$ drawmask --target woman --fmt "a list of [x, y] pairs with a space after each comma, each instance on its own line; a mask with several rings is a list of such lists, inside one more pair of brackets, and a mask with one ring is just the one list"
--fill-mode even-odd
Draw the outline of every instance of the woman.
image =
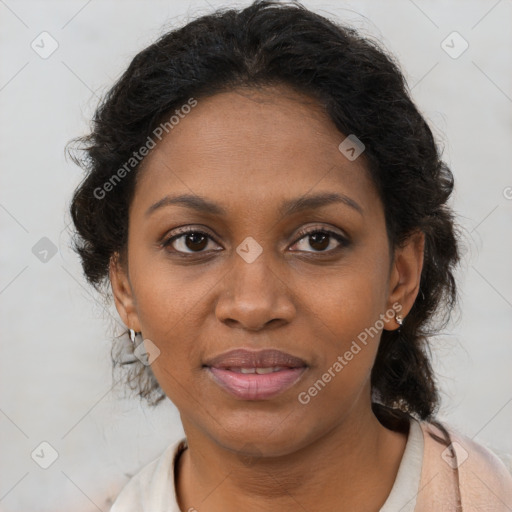
[[399, 511], [511, 510], [512, 477], [495, 454], [435, 419], [439, 399], [428, 353], [428, 336], [447, 323], [457, 295], [453, 274], [459, 259], [457, 232], [448, 202], [453, 186], [453, 174], [441, 158], [429, 127], [409, 97], [400, 68], [374, 43], [296, 4], [257, 2], [244, 9], [218, 11], [170, 32], [138, 54], [98, 108], [92, 133], [84, 139], [88, 174], [75, 193], [70, 209], [77, 232], [76, 245], [88, 282], [105, 292], [110, 284], [115, 305], [131, 337], [129, 382], [154, 404], [167, 397], [178, 407], [186, 437], [169, 446], [165, 452], [131, 479], [115, 501], [111, 511], [294, 511], [298, 510]]

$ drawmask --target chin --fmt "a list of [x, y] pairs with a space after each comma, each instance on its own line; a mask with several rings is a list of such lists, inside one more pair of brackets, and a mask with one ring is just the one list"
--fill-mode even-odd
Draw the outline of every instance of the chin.
[[218, 444], [229, 450], [248, 456], [280, 456], [292, 453], [304, 445], [308, 444], [307, 434], [299, 431], [293, 424], [283, 420], [286, 415], [277, 423], [261, 416], [250, 419], [246, 412], [243, 421], [225, 421], [220, 428], [217, 424], [217, 433], [210, 436], [216, 437]]

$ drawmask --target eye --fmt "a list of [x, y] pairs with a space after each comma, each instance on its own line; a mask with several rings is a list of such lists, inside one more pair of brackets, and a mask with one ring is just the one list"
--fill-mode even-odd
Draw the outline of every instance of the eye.
[[178, 233], [173, 235], [162, 243], [162, 247], [167, 248], [172, 246], [173, 252], [187, 254], [202, 253], [207, 246], [209, 241], [214, 241], [212, 237], [207, 233], [192, 227], [187, 228], [178, 229]]
[[[162, 247], [167, 249], [171, 246], [173, 252], [184, 254], [199, 254], [210, 251], [205, 251], [210, 241], [215, 242], [212, 236], [205, 232], [193, 227], [179, 228], [178, 232], [169, 237], [162, 243]], [[350, 242], [341, 234], [325, 228], [314, 228], [309, 230], [304, 230], [299, 233], [300, 239], [293, 245], [308, 244], [315, 250], [311, 251], [303, 249], [299, 249], [299, 251], [308, 252], [321, 252], [323, 253], [335, 251], [337, 248], [346, 247]], [[338, 243], [338, 247], [331, 247], [333, 239]], [[216, 251], [220, 249], [212, 249]]]
[[[347, 239], [341, 234], [325, 228], [320, 229], [318, 228], [300, 232], [298, 235], [302, 237], [293, 245], [297, 245], [304, 241], [303, 245], [309, 244], [315, 251], [304, 251], [307, 252], [331, 252], [335, 250], [348, 245], [349, 243]], [[338, 243], [338, 247], [331, 248], [330, 250], [326, 250], [330, 247], [333, 239]]]

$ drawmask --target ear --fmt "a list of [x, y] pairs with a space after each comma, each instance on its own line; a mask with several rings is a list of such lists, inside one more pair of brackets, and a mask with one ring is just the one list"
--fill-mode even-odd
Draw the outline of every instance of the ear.
[[[419, 291], [422, 269], [423, 269], [425, 237], [423, 232], [419, 231], [414, 231], [407, 239], [404, 244], [396, 249], [389, 280], [389, 294], [387, 306], [388, 310], [394, 310], [396, 315], [400, 315], [406, 322], [406, 317], [413, 305]], [[385, 318], [385, 330], [394, 330], [400, 327], [395, 318]]]
[[122, 263], [118, 253], [114, 253], [110, 260], [109, 269], [109, 276], [116, 308], [121, 318], [127, 327], [139, 332], [141, 331], [140, 323], [137, 312], [135, 300], [125, 264]]

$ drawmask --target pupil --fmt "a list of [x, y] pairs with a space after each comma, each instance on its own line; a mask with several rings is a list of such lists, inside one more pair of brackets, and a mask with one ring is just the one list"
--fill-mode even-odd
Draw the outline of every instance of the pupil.
[[[316, 233], [312, 235], [311, 234], [311, 238], [315, 240], [312, 244], [310, 241], [310, 245], [317, 250], [322, 250], [328, 247], [329, 243], [324, 243], [329, 240], [328, 239], [330, 235], [326, 234]], [[318, 244], [318, 237], [320, 240], [320, 247], [315, 246], [315, 244]]]
[[[186, 244], [189, 249], [194, 250], [200, 250], [204, 248], [206, 244], [204, 242], [206, 241], [206, 237], [203, 235], [196, 233], [191, 233], [193, 234], [188, 234], [186, 237]], [[188, 242], [191, 241], [192, 239], [192, 247], [189, 246]]]

